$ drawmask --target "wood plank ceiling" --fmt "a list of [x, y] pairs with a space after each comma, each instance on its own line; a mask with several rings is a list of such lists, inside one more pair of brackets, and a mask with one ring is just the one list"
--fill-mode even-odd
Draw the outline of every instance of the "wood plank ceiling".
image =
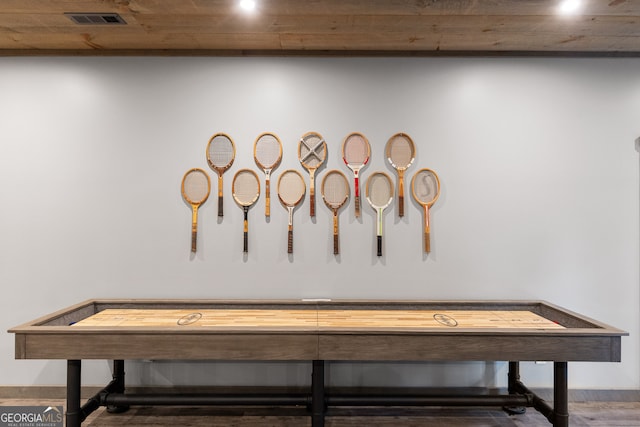
[[[201, 55], [288, 54], [390, 55], [494, 54], [580, 55], [617, 55], [640, 56], [640, 0], [583, 0], [579, 15], [558, 15], [559, 0], [256, 0], [256, 11], [243, 14], [235, 0], [0, 0], [0, 55], [39, 55], [56, 54], [115, 55], [128, 54]], [[68, 12], [119, 13], [127, 25], [78, 25], [66, 16]]]

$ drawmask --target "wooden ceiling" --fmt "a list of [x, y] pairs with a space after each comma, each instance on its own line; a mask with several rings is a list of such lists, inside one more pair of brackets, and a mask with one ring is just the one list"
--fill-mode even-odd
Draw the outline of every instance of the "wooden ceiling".
[[[249, 55], [253, 54], [298, 55], [433, 55], [452, 54], [617, 55], [640, 56], [640, 0], [584, 0], [580, 15], [564, 16], [557, 14], [560, 0], [258, 0], [254, 13], [243, 13], [235, 0], [0, 0], [0, 55], [149, 55]], [[119, 13], [127, 25], [78, 25], [66, 16], [68, 12]]]

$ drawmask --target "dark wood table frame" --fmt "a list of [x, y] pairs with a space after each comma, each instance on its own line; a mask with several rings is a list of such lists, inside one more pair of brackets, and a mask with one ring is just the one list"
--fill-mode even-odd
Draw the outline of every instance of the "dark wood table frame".
[[[166, 405], [170, 404], [209, 405], [305, 405], [309, 408], [313, 427], [323, 427], [327, 408], [334, 406], [475, 406], [532, 407], [539, 411], [556, 427], [567, 427], [569, 422], [567, 390], [569, 361], [616, 362], [621, 361], [621, 337], [628, 333], [543, 301], [243, 301], [195, 300], [89, 300], [11, 329], [15, 336], [16, 359], [67, 359], [67, 403], [66, 422], [68, 427], [78, 427], [90, 412], [103, 405], [116, 412], [137, 404]], [[527, 310], [562, 325], [564, 329], [466, 328], [364, 328], [282, 327], [186, 328], [182, 326], [168, 327], [70, 327], [74, 323], [108, 308], [162, 308], [198, 310], [243, 308], [325, 310], [332, 309], [381, 309], [442, 310]], [[149, 395], [125, 393], [124, 360], [310, 361], [312, 365], [311, 391], [300, 394], [202, 395]], [[508, 395], [436, 395], [339, 393], [325, 387], [325, 364], [340, 361], [364, 362], [509, 361]], [[550, 405], [520, 382], [519, 361], [554, 361], [554, 407]], [[84, 358], [114, 360], [113, 380], [100, 392], [80, 406], [81, 362]]]

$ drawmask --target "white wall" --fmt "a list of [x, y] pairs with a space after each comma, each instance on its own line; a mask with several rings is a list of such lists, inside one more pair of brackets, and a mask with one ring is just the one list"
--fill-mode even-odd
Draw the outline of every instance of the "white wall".
[[[0, 58], [0, 285], [0, 329], [5, 329], [85, 299], [109, 297], [208, 298], [526, 299], [544, 299], [631, 332], [622, 345], [622, 364], [570, 363], [571, 388], [640, 388], [639, 291], [639, 159], [633, 143], [640, 133], [640, 61], [636, 59], [456, 58], [407, 59], [287, 58], [44, 58]], [[441, 175], [442, 195], [432, 211], [432, 254], [422, 254], [421, 211], [409, 198], [403, 220], [392, 209], [385, 217], [385, 257], [375, 257], [374, 211], [364, 204], [362, 219], [355, 219], [352, 205], [341, 213], [341, 256], [333, 257], [329, 210], [318, 200], [316, 220], [308, 217], [308, 198], [295, 215], [295, 255], [286, 255], [286, 210], [273, 198], [271, 221], [264, 221], [264, 196], [250, 213], [250, 254], [242, 256], [242, 212], [229, 197], [233, 173], [244, 166], [253, 168], [252, 143], [259, 133], [272, 130], [282, 138], [285, 154], [275, 176], [287, 168], [301, 169], [296, 157], [297, 138], [311, 129], [322, 133], [329, 145], [328, 167], [348, 171], [339, 158], [341, 140], [351, 131], [362, 131], [371, 140], [373, 157], [363, 176], [377, 170], [392, 171], [383, 160], [383, 146], [391, 135], [402, 130], [414, 137], [419, 155], [408, 177], [421, 167], [431, 167]], [[226, 131], [237, 143], [237, 159], [225, 178], [225, 220], [217, 220], [215, 195], [201, 210], [199, 252], [190, 257], [190, 210], [180, 196], [180, 181], [187, 168], [206, 167], [205, 148], [210, 135]], [[448, 364], [425, 365], [343, 365], [331, 367], [333, 384], [380, 384], [395, 377], [406, 384], [496, 381], [504, 384], [506, 369], [503, 364]], [[129, 372], [128, 381], [174, 384], [188, 381], [286, 383], [307, 382], [307, 365], [270, 364], [266, 374], [259, 367], [209, 366], [212, 378], [201, 375], [199, 364], [141, 363]], [[64, 361], [13, 361], [13, 335], [0, 333], [0, 385], [64, 384]], [[524, 365], [523, 376], [530, 385], [550, 386], [551, 365]], [[86, 363], [85, 383], [106, 383], [109, 368], [106, 362]]]

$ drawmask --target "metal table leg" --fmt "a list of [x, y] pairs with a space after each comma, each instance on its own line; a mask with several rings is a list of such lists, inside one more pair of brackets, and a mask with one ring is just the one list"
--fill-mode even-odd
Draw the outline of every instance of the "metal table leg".
[[80, 427], [83, 419], [82, 416], [80, 404], [81, 395], [81, 360], [68, 360], [67, 362], [66, 411], [65, 417], [66, 419], [66, 427]]
[[567, 362], [554, 362], [554, 410], [553, 427], [569, 427], [568, 399], [568, 366]]
[[312, 427], [324, 427], [325, 405], [324, 374], [324, 361], [314, 359], [312, 367], [312, 400], [311, 404], [312, 420]]

